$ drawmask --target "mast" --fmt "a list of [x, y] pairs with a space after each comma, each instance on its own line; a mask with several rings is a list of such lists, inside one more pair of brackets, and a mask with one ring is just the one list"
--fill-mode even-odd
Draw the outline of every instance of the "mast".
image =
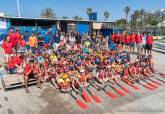
[[19, 0], [17, 0], [17, 9], [18, 17], [22, 16], [20, 15], [20, 11]]

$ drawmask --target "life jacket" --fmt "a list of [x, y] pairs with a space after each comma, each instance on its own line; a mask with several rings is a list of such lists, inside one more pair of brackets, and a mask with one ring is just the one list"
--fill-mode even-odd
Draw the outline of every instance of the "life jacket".
[[111, 71], [107, 71], [107, 77], [112, 77], [112, 72]]
[[99, 79], [103, 79], [104, 77], [104, 72], [99, 72], [98, 77]]
[[69, 88], [70, 86], [70, 80], [67, 74], [61, 74], [63, 75], [59, 80], [61, 89], [62, 88]]
[[128, 76], [129, 75], [129, 71], [128, 68], [125, 68], [123, 74], [124, 76]]
[[31, 68], [30, 64], [26, 64], [24, 70], [24, 74], [26, 75], [31, 69]]

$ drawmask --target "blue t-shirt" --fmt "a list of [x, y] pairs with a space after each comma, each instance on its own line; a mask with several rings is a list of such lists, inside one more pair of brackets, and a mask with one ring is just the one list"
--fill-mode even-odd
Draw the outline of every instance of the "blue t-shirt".
[[49, 44], [49, 36], [46, 36], [42, 39], [44, 40], [44, 44]]

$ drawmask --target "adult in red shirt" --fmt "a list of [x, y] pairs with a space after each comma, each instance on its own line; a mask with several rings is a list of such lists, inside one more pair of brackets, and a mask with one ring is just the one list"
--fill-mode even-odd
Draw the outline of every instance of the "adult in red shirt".
[[137, 36], [136, 34], [136, 40], [135, 38], [137, 50], [139, 54], [142, 54], [143, 49], [142, 51], [143, 47], [142, 46], [142, 35], [138, 32]]
[[21, 37], [20, 30], [18, 29], [17, 28], [15, 35], [17, 46], [18, 49], [20, 45]]
[[135, 42], [136, 34], [134, 33], [133, 32], [130, 36], [130, 51], [134, 53], [135, 49]]
[[121, 34], [120, 35], [119, 30], [117, 35], [116, 33], [115, 40], [116, 44], [120, 44], [120, 40]]
[[24, 39], [24, 35], [22, 34], [21, 34], [20, 44], [20, 48], [21, 52], [25, 52], [26, 48], [26, 43]]
[[122, 50], [124, 47], [126, 34], [124, 32], [121, 36], [121, 37], [120, 41], [122, 45]]
[[5, 59], [5, 63], [8, 63], [10, 58], [10, 56], [13, 52], [13, 49], [12, 42], [10, 42], [10, 37], [7, 35], [4, 39], [4, 40], [2, 44], [3, 52]]
[[130, 45], [129, 47], [130, 41], [130, 36], [127, 32], [125, 39], [125, 50], [129, 52], [130, 52]]
[[16, 39], [15, 35], [14, 30], [13, 28], [10, 28], [10, 30], [8, 34], [10, 38], [10, 40], [12, 44], [13, 48], [16, 48]]
[[9, 73], [12, 74], [17, 73], [17, 71], [20, 67], [19, 60], [19, 58], [17, 54], [13, 55], [15, 54], [12, 54], [8, 64]]
[[149, 34], [148, 32], [148, 35], [146, 39], [146, 47], [147, 53], [148, 55], [152, 55], [152, 49], [153, 41], [153, 37], [150, 32]]
[[115, 33], [113, 32], [111, 36], [111, 42], [113, 42], [114, 44], [115, 40]]

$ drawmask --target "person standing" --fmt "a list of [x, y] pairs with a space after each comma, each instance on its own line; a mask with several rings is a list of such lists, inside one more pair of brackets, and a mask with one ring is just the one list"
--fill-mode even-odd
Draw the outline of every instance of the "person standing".
[[76, 43], [76, 44], [80, 44], [82, 39], [82, 38], [79, 32], [78, 31], [75, 37]]
[[15, 35], [14, 30], [13, 28], [10, 28], [10, 30], [8, 34], [10, 38], [10, 42], [12, 43], [12, 46], [15, 50], [16, 48], [16, 39]]
[[16, 42], [16, 46], [17, 44], [16, 51], [20, 48], [20, 46], [21, 34], [19, 29], [18, 27], [15, 34]]
[[51, 47], [51, 42], [49, 38], [51, 37], [48, 35], [48, 32], [46, 32], [44, 38], [43, 37], [44, 46], [47, 50], [48, 47]]
[[136, 40], [136, 45], [138, 54], [142, 54], [142, 37], [140, 33], [138, 31], [138, 34], [136, 35], [136, 39], [135, 42]]
[[35, 53], [35, 49], [37, 45], [38, 41], [37, 42], [37, 38], [34, 33], [33, 31], [32, 34], [29, 38], [29, 42], [30, 48], [32, 53]]
[[144, 32], [142, 36], [142, 53], [145, 54], [146, 54], [146, 38], [147, 36], [145, 32]]
[[5, 64], [8, 64], [11, 54], [13, 54], [13, 45], [11, 41], [10, 42], [10, 37], [8, 34], [4, 39], [3, 43], [2, 44], [3, 52], [4, 56]]
[[130, 52], [134, 53], [135, 51], [135, 40], [136, 34], [134, 33], [133, 32], [130, 36]]
[[126, 34], [125, 41], [125, 50], [129, 52], [130, 52], [130, 48], [129, 43], [130, 45], [130, 36], [127, 32]]
[[54, 36], [51, 30], [51, 29], [50, 27], [47, 33], [47, 35], [50, 41], [50, 47], [53, 48], [53, 44], [55, 43], [54, 38]]
[[29, 41], [29, 36], [30, 38], [29, 31], [26, 31], [25, 36], [24, 34], [24, 38], [26, 43], [26, 49], [29, 50], [30, 50]]
[[38, 33], [37, 37], [38, 41], [38, 49], [41, 50], [43, 49], [44, 43], [43, 39], [41, 35], [41, 33]]
[[146, 36], [146, 47], [147, 53], [148, 55], [152, 55], [152, 49], [153, 41], [153, 37], [149, 31], [147, 38]]
[[57, 49], [60, 44], [60, 36], [58, 31], [56, 31], [54, 38], [55, 44], [54, 49], [55, 47], [55, 51]]

